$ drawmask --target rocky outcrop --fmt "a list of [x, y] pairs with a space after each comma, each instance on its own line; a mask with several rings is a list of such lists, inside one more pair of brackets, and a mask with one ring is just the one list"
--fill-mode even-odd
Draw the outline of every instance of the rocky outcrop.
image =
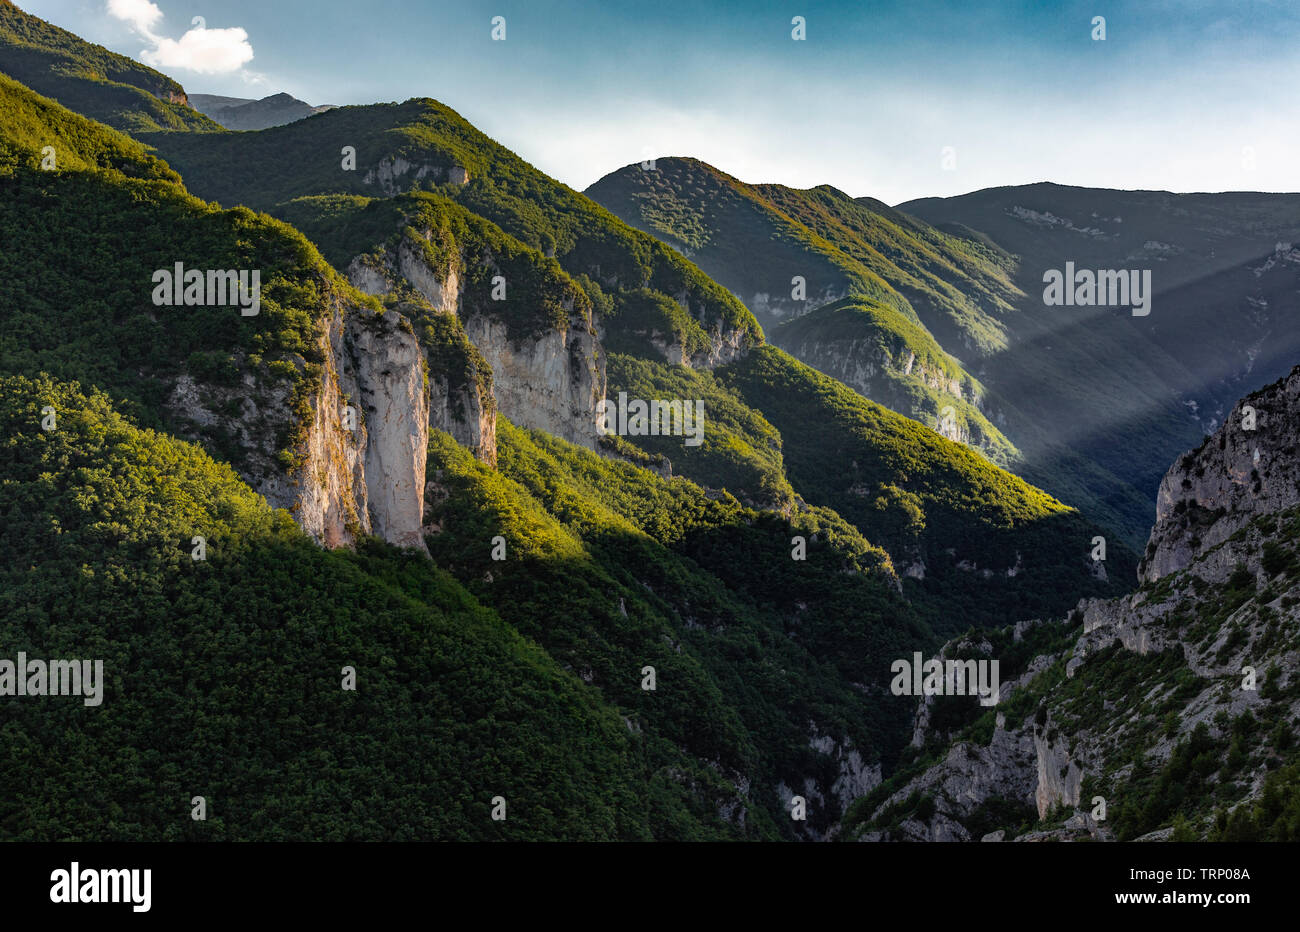
[[[354, 258], [347, 271], [354, 286], [375, 296], [411, 289], [437, 313], [459, 320], [477, 357], [465, 364], [475, 370], [473, 378], [443, 378], [449, 360], [430, 358], [430, 373], [434, 388], [430, 408], [435, 427], [449, 432], [485, 462], [495, 463], [495, 414], [499, 410], [520, 427], [543, 430], [570, 442], [595, 449], [598, 440], [596, 406], [606, 393], [605, 358], [588, 311], [579, 310], [571, 299], [560, 301], [567, 312], [567, 321], [537, 331], [516, 326], [509, 315], [519, 313], [503, 301], [500, 310], [490, 301], [468, 308], [464, 299], [465, 258], [456, 252], [446, 257], [443, 269], [435, 266], [417, 238], [404, 237], [394, 246], [372, 255]], [[491, 255], [480, 259], [492, 267]]]
[[460, 308], [462, 291], [460, 282], [461, 264], [459, 255], [451, 257], [446, 273], [441, 279], [429, 266], [426, 258], [410, 240], [403, 239], [397, 248], [396, 271], [422, 295], [438, 313], [457, 314]]
[[606, 378], [603, 354], [585, 320], [571, 318], [570, 326], [523, 339], [513, 339], [505, 319], [478, 312], [465, 319], [466, 334], [491, 367], [497, 407], [514, 423], [525, 428], [542, 430], [573, 443], [596, 450], [598, 440], [596, 406], [605, 395]]
[[1142, 655], [1163, 650], [1170, 643], [1163, 625], [1163, 617], [1170, 607], [1163, 602], [1153, 603], [1148, 601], [1145, 593], [1135, 593], [1118, 599], [1109, 600], [1089, 599], [1081, 601], [1076, 611], [1083, 617], [1083, 634], [1076, 643], [1071, 657], [1066, 665], [1066, 675], [1071, 678], [1089, 657], [1117, 641], [1126, 649]]
[[979, 408], [982, 402], [982, 395], [973, 383], [969, 384], [937, 367], [928, 365], [909, 350], [904, 350], [896, 356], [885, 350], [876, 339], [853, 339], [836, 341], [830, 345], [819, 340], [804, 339], [782, 345], [790, 353], [810, 365], [870, 397], [879, 393], [886, 372], [921, 383], [934, 391]]
[[1286, 377], [1240, 401], [1223, 425], [1197, 449], [1184, 455], [1163, 478], [1158, 492], [1156, 521], [1138, 576], [1150, 582], [1189, 566], [1196, 557], [1228, 539], [1258, 515], [1274, 512], [1300, 503], [1300, 468], [1296, 468], [1300, 447], [1300, 366]]
[[259, 489], [273, 505], [288, 508], [306, 531], [328, 547], [352, 544], [358, 534], [374, 534], [396, 545], [424, 548], [420, 527], [428, 428], [423, 362], [408, 322], [397, 313], [377, 315], [367, 309], [336, 310], [321, 340], [325, 362], [321, 385], [311, 401], [311, 416], [300, 452], [301, 464], [286, 477], [270, 477]]
[[[1163, 766], [1198, 730], [1225, 745], [1246, 712], [1261, 718], [1261, 705], [1283, 703], [1268, 720], [1291, 722], [1300, 717], [1300, 695], [1293, 688], [1300, 654], [1289, 635], [1300, 618], [1300, 495], [1297, 488], [1300, 423], [1300, 371], [1242, 400], [1229, 423], [1171, 469], [1161, 489], [1161, 510], [1143, 569], [1144, 585], [1120, 599], [1084, 599], [1063, 623], [1076, 633], [1066, 650], [1035, 657], [1023, 674], [1002, 685], [1002, 703], [1028, 689], [1031, 701], [1017, 703], [1019, 721], [998, 710], [991, 740], [972, 739], [978, 730], [962, 732], [942, 759], [900, 786], [872, 812], [872, 822], [858, 833], [864, 839], [965, 840], [971, 826], [988, 826], [984, 804], [1031, 803], [1040, 820], [1061, 812], [1061, 823], [1018, 835], [1017, 842], [1114, 837], [1114, 832], [1091, 814], [1095, 800], [1083, 798], [1084, 778], [1093, 777], [1114, 796], [1131, 795], [1135, 746], [1146, 768]], [[1290, 740], [1280, 730], [1256, 741], [1258, 754], [1215, 764], [1224, 768], [1213, 793], [1192, 801], [1199, 809], [1192, 831], [1204, 834], [1225, 785], [1240, 803], [1259, 796], [1265, 775], [1279, 762], [1269, 744]], [[936, 734], [932, 722], [932, 698], [918, 704], [912, 745], [919, 750], [954, 740], [955, 734]], [[1023, 622], [1010, 629], [1014, 643], [1033, 634], [1044, 643], [1061, 643], [1041, 622]], [[1111, 683], [1125, 651], [1139, 673], [1133, 682]], [[988, 646], [961, 640], [944, 648], [988, 652]], [[1140, 840], [1166, 840], [1171, 833], [1167, 826], [1145, 833]], [[1109, 656], [1104, 675], [1092, 666]], [[982, 837], [1010, 837], [1005, 829]], [[900, 808], [916, 810], [900, 820]]]
[[[287, 509], [306, 532], [326, 547], [350, 546], [360, 534], [374, 534], [394, 544], [424, 549], [420, 531], [429, 418], [423, 357], [409, 323], [397, 312], [378, 315], [369, 309], [336, 302], [324, 322], [318, 344], [320, 365], [309, 370], [303, 357], [295, 357], [299, 372], [318, 381], [306, 399], [295, 399], [291, 384], [260, 371], [245, 370], [234, 387], [200, 383], [187, 373], [174, 383], [166, 410], [183, 433], [223, 441], [240, 449], [239, 472], [271, 505]], [[290, 450], [276, 451], [274, 438], [297, 437]]]
[[659, 353], [668, 364], [697, 369], [712, 369], [738, 360], [744, 357], [755, 340], [748, 331], [740, 329], [727, 329], [716, 325], [712, 331], [706, 331], [707, 343], [704, 348], [689, 354], [680, 340], [657, 331], [642, 335], [647, 345]]
[[[907, 818], [900, 824], [896, 841], [974, 841], [963, 823], [977, 808], [990, 799], [1015, 800], [1027, 805], [1035, 795], [1038, 759], [1032, 736], [999, 728], [995, 729], [991, 742], [983, 747], [970, 743], [960, 743], [953, 746], [941, 763], [931, 768], [887, 798], [877, 810], [880, 815], [890, 808], [904, 805], [914, 794], [934, 800], [934, 812], [927, 819]], [[871, 840], [887, 840], [878, 833]]]
[[404, 238], [395, 250], [354, 258], [346, 270], [351, 284], [363, 292], [377, 297], [406, 290], [408, 299], [404, 304], [425, 317], [425, 350], [429, 375], [427, 406], [429, 427], [449, 433], [456, 441], [471, 450], [480, 461], [493, 466], [496, 462], [496, 401], [493, 391], [493, 374], [486, 360], [472, 345], [457, 315], [461, 300], [460, 265], [457, 256], [441, 280], [413, 244]]
[[364, 468], [367, 509], [371, 532], [396, 545], [423, 548], [422, 521], [429, 420], [423, 352], [408, 321], [395, 311], [380, 315], [359, 313], [348, 320], [346, 353], [350, 356], [366, 430]]
[[809, 739], [809, 747], [835, 761], [835, 776], [829, 788], [831, 798], [835, 799], [842, 811], [854, 800], [868, 793], [881, 783], [881, 768], [879, 763], [867, 764], [849, 740], [837, 741], [828, 734], [818, 734]]
[[[1058, 739], [1060, 735], [1050, 728], [1050, 720], [1045, 730], [1034, 730], [1033, 737], [1037, 766], [1035, 793], [1035, 802], [1039, 818], [1044, 818], [1054, 807], [1061, 805], [1073, 807], [1078, 805], [1083, 775], [1083, 771], [1078, 762], [1071, 758], [1068, 743]], [[1054, 734], [1058, 740], [1053, 740]]]
[[413, 163], [400, 156], [392, 156], [382, 160], [362, 177], [362, 183], [375, 186], [385, 195], [390, 196], [416, 188], [425, 179], [440, 183], [466, 184], [469, 179], [469, 172], [463, 167], [455, 164], [442, 165], [425, 162]]

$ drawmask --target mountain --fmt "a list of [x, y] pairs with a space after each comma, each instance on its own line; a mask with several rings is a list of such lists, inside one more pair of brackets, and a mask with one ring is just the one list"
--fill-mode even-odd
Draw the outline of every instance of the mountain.
[[227, 129], [234, 130], [259, 130], [292, 122], [334, 108], [330, 105], [312, 106], [283, 92], [259, 100], [198, 94], [188, 96], [191, 106], [208, 116]]
[[1118, 268], [1129, 262], [1149, 261], [1159, 270], [1153, 278], [1157, 293], [1198, 282], [1271, 253], [1279, 240], [1294, 239], [1300, 194], [1241, 192], [1178, 194], [1160, 191], [1122, 191], [1043, 183], [986, 189], [957, 197], [917, 199], [898, 205], [898, 210], [937, 225], [976, 231], [1019, 257], [1032, 295], [1042, 293], [1041, 271], [1054, 266], [1063, 254], [1075, 259], [1077, 267]]
[[[1192, 195], [1091, 190], [1046, 184], [994, 189], [954, 198], [919, 200], [892, 209], [870, 198], [853, 198], [825, 186], [798, 192], [779, 185], [746, 184], [694, 159], [659, 159], [651, 166], [631, 165], [599, 180], [587, 193], [625, 220], [674, 246], [755, 306], [770, 308], [769, 337], [797, 357], [890, 408], [937, 428], [1084, 511], [1135, 549], [1145, 542], [1158, 484], [1168, 461], [1215, 427], [1237, 396], [1261, 379], [1277, 378], [1300, 356], [1297, 313], [1296, 195], [1250, 194]], [[1080, 269], [1147, 269], [1152, 272], [1152, 315], [1134, 318], [1126, 308], [1045, 306], [1043, 274], [1070, 262]], [[785, 300], [796, 274], [808, 281], [806, 301]]]
[[[886, 701], [891, 662], [963, 630], [1064, 613], [1081, 599], [1122, 595], [1139, 559], [1113, 540], [1104, 562], [1091, 557], [1102, 528], [1040, 489], [768, 344], [750, 309], [686, 257], [545, 175], [434, 100], [344, 108], [264, 131], [118, 133], [7, 77], [0, 84], [0, 376], [3, 641], [33, 657], [88, 653], [106, 659], [106, 698], [92, 718], [73, 705], [25, 704], [7, 730], [5, 770], [22, 789], [0, 807], [0, 836], [14, 838], [825, 840], [841, 836], [850, 807], [895, 775], [909, 738], [909, 704]], [[611, 428], [603, 403], [625, 396], [705, 411], [697, 433]], [[194, 794], [210, 798], [208, 825], [182, 818]], [[86, 817], [89, 787], [111, 818]]]
[[135, 131], [166, 129], [208, 131], [220, 130], [219, 125], [189, 106], [186, 93], [179, 83], [152, 69], [93, 44], [22, 11], [9, 0], [0, 0], [0, 72], [88, 117], [122, 130]]
[[[99, 649], [111, 673], [103, 717], [92, 722], [30, 706], [14, 720], [6, 769], [33, 790], [8, 799], [0, 817], [6, 838], [825, 838], [849, 802], [876, 783], [902, 737], [903, 717], [880, 716], [852, 683], [872, 681], [891, 654], [933, 637], [900, 594], [886, 554], [825, 508], [786, 517], [495, 419], [489, 456], [437, 428], [475, 416], [458, 402], [491, 393], [494, 383], [459, 322], [414, 293], [386, 294], [389, 305], [352, 289], [292, 227], [240, 207], [226, 212], [187, 194], [175, 173], [134, 141], [3, 78], [0, 224], [14, 248], [3, 255], [4, 491], [4, 642], [38, 657], [51, 650]], [[234, 306], [165, 307], [152, 302], [152, 269], [254, 267], [262, 271], [260, 313], [246, 317]], [[582, 294], [539, 254], [513, 243], [512, 282], [550, 273], [533, 286], [556, 305]], [[205, 789], [219, 818], [205, 835], [170, 810]], [[111, 827], [82, 821], [77, 791], [95, 785], [117, 814]], [[785, 816], [794, 787], [815, 801], [807, 826]], [[505, 826], [488, 815], [498, 793], [513, 807]], [[358, 672], [357, 695], [337, 690], [345, 664]], [[59, 778], [37, 777], [47, 753], [60, 756]], [[61, 152], [58, 169], [41, 170], [43, 142]], [[121, 757], [121, 747], [152, 748], [144, 765]], [[789, 559], [792, 536], [808, 540], [806, 560]], [[157, 774], [146, 787], [130, 774], [140, 765]], [[648, 667], [658, 675], [656, 692], [642, 688]], [[382, 795], [361, 811], [352, 799]], [[208, 555], [193, 559], [196, 534]]]
[[964, 357], [975, 348], [1004, 345], [1002, 316], [1010, 312], [1017, 293], [1007, 276], [1012, 257], [979, 243], [944, 234], [882, 204], [857, 201], [827, 185], [802, 192], [779, 185], [749, 185], [695, 159], [664, 158], [650, 166], [630, 165], [599, 180], [585, 192], [631, 225], [656, 236], [699, 264], [709, 275], [746, 300], [779, 346], [864, 394], [959, 441], [974, 444], [1002, 466], [1016, 459], [1017, 450], [990, 420], [985, 389], [957, 357], [942, 349], [937, 334]]
[[[182, 132], [144, 135], [202, 197], [268, 209], [312, 238], [356, 287], [375, 295], [413, 295], [463, 322], [470, 341], [489, 364], [499, 409], [511, 422], [596, 449], [638, 447], [674, 474], [735, 495], [749, 505], [789, 512], [808, 504], [832, 507], [908, 571], [904, 587], [935, 601], [922, 612], [940, 630], [994, 617], [1036, 592], [1050, 599], [1123, 587], [1136, 561], [1117, 540], [1107, 568], [1089, 559], [1092, 538], [1106, 533], [1043, 493], [934, 434], [822, 381], [780, 349], [763, 347], [763, 332], [746, 307], [675, 250], [627, 226], [590, 200], [552, 180], [433, 100], [397, 104], [339, 108], [308, 121], [255, 133], [198, 138]], [[622, 392], [630, 398], [681, 398], [701, 400], [711, 419], [699, 447], [670, 436], [597, 437], [597, 404]], [[356, 145], [355, 171], [319, 154], [341, 150], [341, 139]], [[962, 602], [942, 596], [947, 578], [961, 579]], [[491, 281], [499, 275], [509, 284], [504, 301], [491, 300]], [[818, 459], [796, 475], [790, 456], [815, 453]], [[558, 289], [559, 303], [550, 305], [538, 291]], [[792, 450], [789, 434], [802, 437]]]
[[[899, 207], [943, 229], [975, 230], [1019, 258], [1014, 278], [1025, 294], [1011, 347], [988, 362], [982, 376], [1001, 396], [1014, 398], [1023, 421], [1050, 426], [1049, 437], [1082, 453], [1096, 467], [1141, 492], [1145, 522], [1167, 463], [1219, 425], [1238, 397], [1253, 386], [1285, 375], [1300, 355], [1300, 255], [1292, 247], [1300, 238], [1300, 195], [1246, 193], [1200, 194], [1111, 191], [1042, 184], [985, 190], [961, 197], [915, 201]], [[1151, 271], [1150, 314], [1136, 317], [1126, 309], [1044, 307], [1044, 272], [1064, 268], [1067, 261], [1082, 269], [1134, 269]], [[1007, 429], [1034, 467], [1023, 473], [1057, 489], [1044, 475], [1063, 472], [1019, 430]]]
[[1084, 600], [1065, 618], [1022, 622], [998, 632], [964, 636], [946, 645], [943, 656], [964, 659], [1003, 657], [1002, 698], [995, 710], [983, 710], [964, 697], [925, 697], [917, 710], [911, 747], [893, 778], [855, 805], [846, 820], [846, 836], [864, 839], [965, 840], [985, 837], [1054, 840], [1063, 838], [1300, 841], [1300, 767], [1296, 738], [1300, 699], [1296, 660], [1300, 649], [1300, 491], [1296, 455], [1300, 445], [1300, 370], [1299, 366], [1282, 379], [1240, 400], [1214, 435], [1178, 459], [1161, 483], [1160, 508], [1145, 557], [1140, 589], [1117, 600]]
[[[292, 387], [319, 358], [299, 328], [348, 293], [305, 241], [284, 226], [244, 211], [221, 213], [186, 195], [176, 175], [131, 139], [77, 116], [7, 79], [0, 79], [0, 225], [5, 231], [3, 377], [0, 506], [5, 575], [0, 604], [4, 643], [33, 657], [95, 655], [106, 664], [104, 704], [88, 719], [80, 704], [22, 703], [11, 709], [3, 769], [17, 781], [0, 808], [0, 834], [10, 839], [573, 838], [652, 837], [651, 818], [667, 819], [681, 833], [707, 829], [667, 790], [661, 809], [648, 808], [636, 738], [612, 708], [431, 563], [371, 539], [356, 551], [322, 549], [292, 520], [250, 489], [256, 455], [244, 434], [212, 438], [241, 472], [159, 429], [182, 432], [186, 415], [168, 404], [168, 386], [186, 383], [198, 398], [229, 384], [236, 357], [250, 379], [235, 406], [263, 406], [267, 434], [250, 442], [274, 446]], [[267, 289], [261, 315], [245, 318], [229, 308], [161, 308], [151, 305], [149, 270], [180, 256], [195, 265], [261, 264]], [[495, 792], [507, 792], [522, 819], [503, 825], [485, 815]], [[185, 818], [193, 795], [205, 795], [213, 815], [205, 824]], [[105, 818], [88, 817], [80, 802], [90, 792], [105, 803]], [[459, 724], [494, 720], [510, 741]], [[41, 170], [43, 143], [59, 151], [58, 169]], [[357, 693], [339, 689], [345, 666], [360, 674]], [[447, 794], [428, 806], [427, 788]], [[199, 538], [207, 554], [192, 559]]]

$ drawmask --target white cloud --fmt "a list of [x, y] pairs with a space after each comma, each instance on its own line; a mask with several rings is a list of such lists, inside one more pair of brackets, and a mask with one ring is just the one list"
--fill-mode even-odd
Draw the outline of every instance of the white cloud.
[[128, 24], [138, 35], [151, 43], [153, 47], [141, 50], [141, 60], [154, 67], [184, 69], [204, 74], [224, 74], [238, 71], [254, 58], [254, 54], [246, 31], [240, 27], [207, 29], [201, 20], [178, 39], [166, 38], [155, 31], [164, 16], [160, 8], [150, 0], [106, 0], [109, 15]]
[[142, 51], [141, 58], [145, 63], [155, 67], [185, 68], [196, 72], [210, 74], [234, 72], [253, 59], [253, 52], [246, 31], [239, 27], [214, 29], [192, 28], [178, 40], [159, 38], [154, 49]]
[[163, 17], [162, 11], [153, 3], [148, 0], [108, 0], [107, 7], [110, 15], [126, 22], [142, 35], [152, 38], [152, 29]]

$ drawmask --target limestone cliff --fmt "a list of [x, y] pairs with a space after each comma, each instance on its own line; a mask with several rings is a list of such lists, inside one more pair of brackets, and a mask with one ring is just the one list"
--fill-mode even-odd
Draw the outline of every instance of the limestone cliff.
[[365, 460], [366, 498], [372, 533], [395, 544], [424, 549], [421, 531], [429, 423], [424, 355], [408, 320], [394, 312], [379, 315], [361, 313], [349, 318], [344, 351], [352, 364], [366, 428]]
[[496, 403], [492, 370], [480, 352], [473, 345], [456, 313], [461, 297], [459, 267], [453, 264], [440, 281], [423, 259], [417, 260], [415, 252], [404, 239], [395, 251], [355, 257], [346, 270], [352, 284], [367, 295], [396, 297], [393, 305], [415, 322], [416, 334], [424, 350], [429, 375], [428, 396], [429, 427], [449, 433], [459, 443], [471, 450], [480, 461], [493, 466], [496, 461]]
[[475, 313], [465, 321], [466, 333], [492, 369], [497, 405], [516, 425], [548, 432], [576, 444], [597, 449], [596, 406], [605, 394], [605, 363], [595, 337], [583, 319], [571, 320], [571, 326], [555, 329], [532, 339], [512, 340], [506, 322], [485, 313]]
[[1223, 424], [1198, 449], [1185, 454], [1165, 476], [1158, 491], [1156, 521], [1139, 573], [1142, 580], [1154, 580], [1188, 566], [1196, 557], [1221, 543], [1259, 514], [1270, 513], [1300, 503], [1300, 464], [1296, 455], [1300, 445], [1300, 366], [1285, 378], [1241, 400]]
[[[441, 366], [431, 365], [431, 377], [437, 386], [430, 408], [436, 419], [433, 426], [445, 430], [475, 451], [484, 462], [495, 462], [495, 410], [499, 410], [521, 427], [543, 430], [574, 443], [594, 449], [598, 440], [596, 406], [606, 393], [605, 358], [589, 311], [567, 297], [557, 302], [565, 318], [532, 327], [520, 327], [518, 301], [466, 300], [465, 283], [471, 272], [481, 275], [499, 272], [491, 254], [474, 255], [475, 269], [456, 246], [438, 262], [431, 261], [430, 231], [424, 230], [351, 262], [347, 273], [356, 287], [373, 295], [398, 294], [409, 288], [435, 311], [459, 322], [477, 357], [471, 363], [479, 377], [443, 389]], [[511, 286], [523, 290], [519, 281]]]
[[384, 159], [368, 170], [362, 177], [363, 183], [376, 186], [379, 192], [389, 196], [409, 190], [427, 179], [432, 182], [449, 182], [455, 184], [466, 184], [470, 176], [464, 167], [450, 163], [440, 164], [426, 161], [412, 162], [400, 156], [393, 156]]
[[[299, 356], [295, 362], [309, 387], [305, 398], [295, 398], [289, 384], [245, 363], [237, 385], [202, 384], [186, 373], [174, 382], [166, 410], [182, 431], [231, 450], [242, 476], [274, 506], [288, 509], [305, 532], [327, 547], [351, 545], [361, 534], [374, 534], [394, 544], [424, 549], [420, 528], [429, 418], [424, 361], [410, 323], [398, 313], [376, 314], [373, 310], [336, 299], [323, 319], [318, 342], [320, 365], [309, 365]], [[277, 438], [297, 438], [285, 453], [276, 453]]]

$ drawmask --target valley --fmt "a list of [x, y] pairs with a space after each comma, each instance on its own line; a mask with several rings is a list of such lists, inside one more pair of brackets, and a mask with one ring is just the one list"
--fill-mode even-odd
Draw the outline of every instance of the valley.
[[[316, 108], [284, 93], [258, 99], [189, 93], [177, 80], [0, 1], [0, 636], [6, 656], [95, 659], [95, 702], [6, 704], [0, 839], [24, 841], [667, 841], [1294, 840], [1300, 836], [1300, 551], [1300, 194], [1130, 192], [1033, 183], [894, 205], [832, 187], [746, 182], [690, 156], [637, 160], [577, 192], [433, 97]], [[195, 794], [214, 815], [190, 818]]]

